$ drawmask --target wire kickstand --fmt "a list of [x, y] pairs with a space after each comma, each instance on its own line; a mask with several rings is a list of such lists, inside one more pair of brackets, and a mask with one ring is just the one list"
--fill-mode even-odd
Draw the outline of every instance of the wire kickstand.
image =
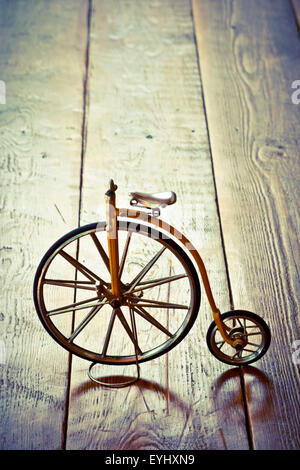
[[137, 371], [137, 376], [125, 382], [117, 383], [111, 383], [103, 381], [99, 379], [96, 379], [92, 374], [92, 370], [95, 365], [100, 364], [99, 362], [94, 362], [89, 366], [88, 373], [89, 378], [94, 382], [102, 386], [108, 387], [111, 388], [122, 388], [133, 384], [137, 382], [140, 378], [140, 366], [138, 360], [138, 355], [137, 346], [138, 344], [137, 339], [137, 335], [135, 319], [133, 310], [132, 310], [130, 306], [130, 316], [132, 328], [132, 331], [134, 340], [136, 365]]

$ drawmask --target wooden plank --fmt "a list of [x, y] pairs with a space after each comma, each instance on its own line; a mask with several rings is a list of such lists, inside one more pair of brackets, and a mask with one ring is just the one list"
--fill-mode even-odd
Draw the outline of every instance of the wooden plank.
[[[129, 205], [128, 191], [150, 191], [175, 190], [179, 201], [163, 212], [162, 217], [187, 233], [201, 252], [206, 263], [217, 301], [224, 310], [228, 309], [229, 300], [223, 254], [219, 230], [206, 125], [203, 110], [200, 84], [189, 1], [146, 2], [113, 0], [94, 3], [91, 28], [87, 144], [84, 164], [81, 224], [105, 219], [104, 194], [112, 177], [118, 185], [117, 202], [120, 207]], [[67, 442], [67, 449], [201, 449], [248, 448], [248, 444], [239, 375], [225, 373], [228, 368], [210, 356], [205, 343], [205, 336], [212, 317], [203, 292], [200, 316], [189, 336], [169, 354], [141, 366], [142, 378], [137, 385], [118, 390], [104, 389], [87, 380], [88, 363], [77, 358], [73, 359]], [[118, 372], [103, 366], [103, 375]], [[145, 262], [142, 252], [141, 263]]]
[[1, 340], [5, 347], [6, 357], [1, 366], [1, 449], [60, 449], [64, 439], [65, 404], [68, 381], [68, 354], [50, 338], [40, 323], [34, 309], [32, 294], [33, 279], [38, 263], [45, 252], [56, 239], [77, 225], [78, 213], [83, 88], [82, 79], [85, 69], [86, 23], [87, 2], [72, 2], [47, 1], [9, 2], [2, 1], [0, 7], [0, 62], [1, 78], [6, 84], [6, 105], [0, 105], [1, 191], [1, 314]]
[[250, 425], [254, 449], [299, 449], [299, 393], [298, 370], [292, 360], [293, 342], [300, 337], [298, 319], [299, 279], [298, 275], [299, 247], [296, 233], [299, 228], [299, 146], [298, 125], [300, 108], [291, 102], [292, 82], [300, 77], [298, 34], [289, 2], [279, 0], [273, 1], [226, 1], [193, 0], [193, 9], [209, 130], [224, 240], [235, 308], [245, 308], [258, 313], [269, 323], [272, 333], [272, 342], [269, 352], [255, 367], [244, 371]]

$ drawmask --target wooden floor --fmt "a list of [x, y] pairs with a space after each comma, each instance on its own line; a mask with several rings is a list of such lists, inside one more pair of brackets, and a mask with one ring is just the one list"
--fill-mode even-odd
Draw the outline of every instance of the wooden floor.
[[[1, 400], [0, 449], [296, 449], [300, 448], [299, 365], [296, 340], [300, 341], [299, 318], [299, 129], [300, 105], [292, 102], [292, 82], [300, 80], [299, 1], [275, 0], [108, 0], [51, 0], [0, 0], [0, 79], [6, 84], [6, 104], [0, 104], [1, 232], [1, 303], [0, 307], [1, 373]], [[199, 316], [189, 336], [169, 354], [141, 366], [142, 380], [127, 389], [113, 390], [97, 386], [87, 378], [88, 362], [69, 354], [53, 341], [38, 320], [32, 300], [32, 282], [39, 261], [52, 242], [73, 228], [105, 218], [104, 195], [110, 177], [118, 184], [118, 205], [127, 206], [129, 190], [153, 191], [172, 190], [177, 193], [177, 204], [163, 211], [163, 218], [185, 232], [199, 250], [206, 265], [218, 306], [225, 312], [231, 307], [252, 310], [269, 322], [273, 343], [263, 360], [241, 370], [219, 363], [207, 350], [205, 335], [213, 318], [203, 292]]]

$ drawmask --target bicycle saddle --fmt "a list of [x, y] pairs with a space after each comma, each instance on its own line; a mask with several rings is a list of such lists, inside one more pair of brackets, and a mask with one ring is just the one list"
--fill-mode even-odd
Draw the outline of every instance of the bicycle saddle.
[[172, 192], [150, 193], [134, 192], [128, 193], [132, 198], [130, 202], [131, 205], [141, 204], [146, 207], [152, 209], [158, 207], [165, 207], [168, 205], [174, 204], [176, 201], [176, 193]]

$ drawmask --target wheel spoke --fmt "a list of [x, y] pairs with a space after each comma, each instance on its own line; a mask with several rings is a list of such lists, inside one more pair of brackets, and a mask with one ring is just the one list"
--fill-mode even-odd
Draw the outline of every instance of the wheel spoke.
[[217, 348], [220, 350], [221, 350], [221, 349], [225, 343], [225, 341], [220, 341], [215, 343], [217, 344], [215, 345], [219, 345], [220, 343], [221, 346]]
[[[133, 309], [131, 307], [130, 310], [130, 314], [132, 329], [134, 337], [136, 340], [135, 349], [136, 361], [138, 361], [137, 354], [138, 356], [138, 340], [136, 326], [135, 318]], [[138, 362], [137, 365], [138, 367]]]
[[143, 299], [136, 299], [138, 301], [134, 304], [134, 299], [131, 299], [132, 305], [145, 307], [154, 308], [163, 308], [184, 309], [189, 309], [189, 306], [178, 304], [166, 302], [151, 300], [152, 299], [147, 299], [141, 298]]
[[122, 273], [124, 268], [126, 257], [128, 252], [129, 244], [131, 240], [132, 232], [128, 232], [127, 235], [127, 237], [123, 253], [119, 268], [119, 279], [121, 280]]
[[256, 332], [258, 333], [248, 333], [244, 334], [248, 337], [249, 336], [255, 336], [260, 335], [261, 337], [262, 333], [260, 332]]
[[68, 339], [69, 342], [72, 342], [75, 338], [88, 324], [92, 319], [104, 305], [105, 304], [100, 304], [102, 305], [97, 305], [91, 309], [91, 310], [76, 328]]
[[259, 326], [257, 325], [248, 325], [247, 324], [246, 329], [252, 328], [256, 328], [259, 329]]
[[247, 344], [251, 346], [255, 346], [256, 348], [260, 346], [261, 345], [257, 344], [251, 342], [247, 342]]
[[101, 282], [101, 278], [87, 268], [81, 263], [63, 250], [59, 250], [59, 254], [63, 257], [79, 271], [86, 277], [91, 281], [95, 281], [95, 279], [96, 279]]
[[[103, 305], [107, 303], [107, 301], [105, 301], [99, 302], [99, 298], [95, 296], [95, 298], [88, 299], [83, 301], [73, 303], [63, 307], [57, 309], [51, 310], [47, 312], [47, 316], [49, 316], [66, 313], [69, 312], [78, 310], [99, 305]], [[94, 303], [89, 303], [92, 302]]]
[[114, 323], [116, 316], [116, 309], [113, 309], [113, 311], [110, 320], [107, 332], [106, 333], [104, 344], [102, 351], [102, 354], [101, 354], [103, 357], [106, 356], [107, 351], [111, 335]]
[[256, 351], [257, 350], [252, 350], [245, 348], [244, 347], [242, 351], [247, 351], [248, 352], [255, 353]]
[[133, 306], [131, 305], [134, 311], [142, 317], [164, 333], [171, 338], [173, 337], [173, 334], [167, 329], [162, 325], [152, 316], [145, 310], [142, 307], [138, 306]]
[[91, 290], [95, 291], [95, 287], [91, 287], [93, 285], [95, 286], [95, 282], [89, 281], [69, 280], [44, 279], [43, 284], [55, 285], [61, 287], [67, 287], [77, 289]]
[[133, 293], [152, 288], [156, 286], [161, 285], [165, 283], [169, 283], [173, 281], [181, 279], [188, 276], [185, 274], [179, 274], [181, 275], [176, 275], [159, 279], [147, 281], [146, 280], [144, 285], [144, 282], [142, 287], [139, 287], [133, 290], [130, 289], [130, 293]]
[[142, 352], [137, 343], [137, 341], [132, 332], [123, 313], [120, 308], [116, 308], [116, 313], [123, 326], [134, 345], [139, 354], [142, 354]]
[[132, 293], [133, 290], [140, 282], [151, 268], [159, 258], [162, 254], [165, 251], [166, 247], [163, 247], [149, 262], [140, 272], [133, 280], [130, 284], [130, 288], [128, 291], [128, 293]]
[[97, 249], [103, 261], [109, 272], [110, 272], [109, 259], [98, 238], [94, 232], [90, 233], [91, 237], [92, 238]]

